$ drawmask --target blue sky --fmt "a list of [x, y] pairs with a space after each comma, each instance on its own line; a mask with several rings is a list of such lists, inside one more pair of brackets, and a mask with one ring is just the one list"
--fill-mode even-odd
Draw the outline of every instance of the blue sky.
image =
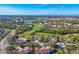
[[0, 15], [79, 15], [79, 4], [0, 4]]

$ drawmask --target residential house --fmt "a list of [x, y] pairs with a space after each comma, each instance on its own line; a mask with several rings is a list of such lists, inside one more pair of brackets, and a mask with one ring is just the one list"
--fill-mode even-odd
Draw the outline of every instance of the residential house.
[[54, 52], [54, 48], [53, 48], [50, 46], [43, 46], [39, 47], [36, 47], [35, 49], [36, 53], [41, 54], [53, 54]]
[[16, 53], [19, 54], [32, 54], [32, 47], [27, 46], [22, 48], [21, 47], [17, 49]]
[[26, 42], [27, 40], [27, 38], [17, 38], [16, 41], [17, 43]]

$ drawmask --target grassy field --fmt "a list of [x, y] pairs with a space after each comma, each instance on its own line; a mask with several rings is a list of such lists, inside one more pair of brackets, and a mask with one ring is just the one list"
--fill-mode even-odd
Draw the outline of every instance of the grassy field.
[[7, 32], [11, 31], [11, 29], [5, 29], [5, 32]]
[[[28, 24], [33, 24], [34, 25], [31, 30], [25, 32], [18, 35], [20, 37], [27, 38], [31, 38], [32, 37], [32, 33], [36, 33], [35, 34], [42, 37], [43, 36], [47, 37], [51, 36], [58, 37], [62, 36], [67, 37], [75, 37], [79, 38], [79, 34], [64, 34], [66, 35], [56, 34], [48, 33], [40, 32], [36, 32], [44, 28], [45, 27], [41, 24], [36, 23], [32, 23], [35, 21], [33, 20], [34, 21], [29, 21]], [[53, 28], [52, 30], [56, 30], [56, 31], [61, 29], [62, 31], [61, 27], [60, 29], [56, 28], [56, 29]]]
[[31, 29], [33, 30], [27, 31], [19, 35], [19, 37], [26, 37], [24, 38], [32, 37], [32, 35], [31, 34], [42, 29], [43, 27], [43, 25], [41, 24], [34, 24], [34, 27]]

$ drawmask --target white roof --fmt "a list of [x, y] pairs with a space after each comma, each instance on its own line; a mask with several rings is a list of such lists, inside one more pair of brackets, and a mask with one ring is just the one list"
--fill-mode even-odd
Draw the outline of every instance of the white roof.
[[18, 40], [27, 40], [27, 38], [18, 38]]

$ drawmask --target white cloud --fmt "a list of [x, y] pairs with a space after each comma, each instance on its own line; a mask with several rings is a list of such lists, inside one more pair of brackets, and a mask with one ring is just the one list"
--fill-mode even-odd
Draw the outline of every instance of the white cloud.
[[0, 6], [0, 15], [68, 15], [66, 14], [70, 15], [79, 14], [77, 9], [77, 12], [76, 12], [73, 10], [66, 10], [53, 8], [51, 9], [46, 9], [34, 10], [21, 9], [14, 8], [8, 7]]
[[17, 14], [18, 10], [12, 9], [14, 8], [4, 7], [0, 7], [0, 14], [15, 14], [13, 13]]
[[36, 14], [34, 15], [38, 14], [37, 15], [41, 14], [45, 14], [49, 11], [45, 10], [32, 10], [34, 11], [30, 10], [26, 10], [18, 9], [7, 7], [0, 7], [0, 15], [32, 15]]

